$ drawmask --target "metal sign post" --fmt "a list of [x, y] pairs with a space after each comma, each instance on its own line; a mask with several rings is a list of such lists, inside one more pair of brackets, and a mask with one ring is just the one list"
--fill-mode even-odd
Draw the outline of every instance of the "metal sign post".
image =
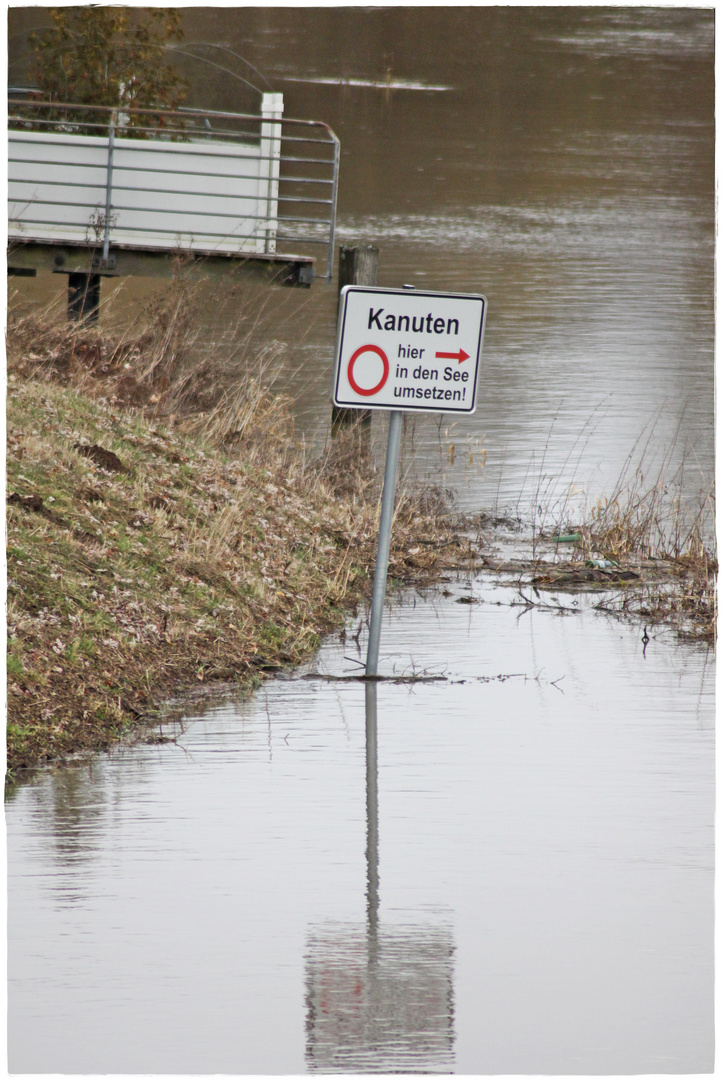
[[332, 400], [337, 408], [384, 409], [390, 412], [387, 449], [366, 666], [366, 676], [377, 677], [380, 636], [389, 557], [403, 411], [470, 413], [475, 412], [482, 344], [487, 303], [482, 295], [418, 291], [414, 288], [390, 289], [351, 285], [341, 289]]
[[401, 411], [394, 410], [390, 414], [383, 490], [376, 563], [372, 599], [366, 669], [366, 676], [377, 676], [377, 671], [381, 629], [390, 548], [392, 524], [403, 416]]

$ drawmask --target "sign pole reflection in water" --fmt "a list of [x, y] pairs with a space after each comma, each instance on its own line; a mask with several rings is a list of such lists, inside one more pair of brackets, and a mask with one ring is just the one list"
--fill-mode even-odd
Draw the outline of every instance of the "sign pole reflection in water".
[[377, 938], [379, 902], [379, 848], [378, 825], [378, 766], [377, 743], [377, 684], [370, 682], [365, 685], [366, 735], [366, 791], [367, 813], [367, 924], [369, 940]]
[[306, 1060], [309, 1071], [331, 1072], [450, 1073], [454, 1066], [453, 939], [450, 927], [410, 911], [402, 922], [380, 924], [377, 705], [377, 682], [369, 681], [365, 687], [366, 725], [367, 886], [365, 924], [329, 920], [308, 930], [306, 949]]
[[365, 686], [366, 752], [367, 849], [367, 991], [371, 1000], [378, 1000], [379, 937], [378, 932], [379, 900], [379, 844], [378, 821], [378, 765], [377, 742], [377, 683], [369, 682]]

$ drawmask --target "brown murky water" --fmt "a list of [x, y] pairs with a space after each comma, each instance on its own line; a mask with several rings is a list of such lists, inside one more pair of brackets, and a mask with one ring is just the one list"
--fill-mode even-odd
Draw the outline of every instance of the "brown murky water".
[[[686, 493], [710, 490], [713, 468], [713, 273], [714, 231], [713, 13], [705, 10], [624, 8], [186, 9], [186, 42], [219, 42], [248, 59], [285, 98], [287, 115], [323, 119], [339, 134], [342, 148], [338, 240], [379, 244], [381, 284], [485, 292], [490, 303], [478, 413], [452, 425], [430, 418], [415, 421], [413, 469], [455, 489], [459, 502], [469, 509], [495, 504], [531, 513], [540, 491], [575, 508], [610, 493], [630, 453], [647, 444], [645, 470], [650, 476], [668, 454], [667, 478], [684, 459]], [[299, 428], [317, 445], [327, 434], [337, 289], [318, 281], [310, 292], [280, 296], [266, 332], [289, 343], [283, 386], [295, 396]], [[259, 97], [241, 82], [198, 61], [177, 58], [193, 87], [188, 103], [231, 109], [254, 108]], [[64, 288], [64, 277], [20, 282], [21, 294], [39, 299]], [[132, 309], [153, 285], [126, 280], [117, 310]], [[42, 9], [11, 11], [11, 33], [48, 20]], [[227, 53], [222, 64], [262, 88], [261, 78]], [[23, 78], [22, 37], [16, 37], [10, 79]]]
[[[585, 604], [563, 599], [564, 613], [538, 609], [521, 617], [509, 590], [478, 582], [449, 584], [448, 593], [388, 606], [383, 630], [381, 672], [445, 674], [445, 682], [379, 685], [375, 728], [369, 724], [362, 684], [292, 677], [267, 683], [248, 703], [229, 701], [205, 710], [190, 706], [179, 742], [122, 751], [42, 776], [17, 792], [7, 807], [9, 870], [9, 1047], [11, 1072], [299, 1074], [305, 1071], [560, 1074], [696, 1073], [711, 1070], [713, 1050], [713, 947], [714, 687], [712, 659], [656, 633], [644, 651], [639, 630], [605, 621]], [[334, 675], [355, 672], [365, 650], [363, 633], [358, 654], [351, 639], [324, 644], [312, 669]]]
[[[706, 1072], [713, 1067], [713, 658], [659, 633], [643, 650], [638, 629], [602, 619], [581, 597], [520, 615], [509, 589], [475, 579], [388, 607], [382, 638], [382, 671], [443, 673], [444, 683], [381, 685], [374, 715], [359, 684], [289, 678], [268, 683], [251, 701], [190, 710], [178, 743], [136, 748], [39, 777], [8, 802], [10, 1069], [17, 1072], [289, 1074], [310, 1071], [597, 1074]], [[478, 413], [454, 426], [420, 419], [407, 443], [407, 466], [452, 488], [464, 507], [510, 506], [529, 517], [538, 500], [593, 500], [612, 486], [638, 438], [651, 429], [647, 463], [686, 460], [686, 494], [707, 489], [713, 470], [713, 270], [714, 236], [713, 13], [699, 8], [186, 9], [187, 40], [221, 42], [248, 58], [285, 96], [288, 115], [327, 120], [341, 138], [340, 240], [378, 243], [381, 284], [485, 292], [490, 302]], [[296, 393], [298, 425], [317, 443], [326, 436], [336, 289], [317, 282], [309, 292], [280, 293], [274, 334], [290, 342], [286, 385]], [[188, 64], [195, 104], [241, 109], [254, 103], [242, 84]], [[326, 643], [313, 669], [337, 675], [354, 671], [357, 654], [349, 641]], [[42, 9], [11, 11], [11, 32], [44, 20]], [[20, 282], [26, 297], [40, 301], [63, 281]], [[117, 306], [132, 308], [148, 285], [128, 282]]]

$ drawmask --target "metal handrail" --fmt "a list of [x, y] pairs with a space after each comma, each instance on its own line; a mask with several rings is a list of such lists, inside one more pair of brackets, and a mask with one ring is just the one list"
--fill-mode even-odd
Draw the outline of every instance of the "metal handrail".
[[[103, 192], [104, 218], [104, 257], [113, 241], [113, 212], [152, 209], [113, 201], [117, 193], [144, 190], [130, 185], [122, 178], [132, 172], [190, 176], [201, 174], [151, 165], [132, 168], [117, 157], [125, 139], [137, 140], [132, 152], [153, 151], [172, 147], [181, 150], [187, 143], [209, 159], [208, 175], [218, 180], [251, 181], [257, 177], [248, 170], [227, 172], [220, 163], [226, 155], [212, 146], [240, 144], [254, 147], [253, 161], [278, 164], [273, 183], [254, 197], [259, 210], [253, 215], [238, 211], [238, 224], [225, 238], [235, 237], [235, 228], [247, 227], [240, 239], [261, 236], [308, 243], [327, 246], [326, 279], [332, 280], [340, 156], [340, 140], [325, 122], [209, 109], [162, 109], [103, 106], [9, 98], [8, 132], [35, 130], [56, 133], [59, 145], [75, 145], [78, 133], [99, 141], [88, 144], [106, 149], [107, 159], [86, 167], [105, 172], [106, 182], [89, 181], [87, 187]], [[40, 208], [64, 205], [81, 210], [84, 204], [69, 198], [67, 190], [75, 185], [65, 172], [54, 177], [35, 176], [32, 182], [43, 190], [35, 219], [22, 218], [26, 237], [33, 224], [49, 227], [55, 223]], [[189, 195], [195, 198], [203, 192], [188, 192], [170, 183], [152, 191], [152, 195]], [[146, 227], [141, 223], [124, 227], [137, 235], [141, 246], [144, 232], [167, 233], [164, 227]], [[48, 164], [37, 156], [11, 160], [11, 166]], [[271, 152], [259, 152], [268, 140], [262, 125], [272, 125]], [[210, 209], [201, 213], [209, 219], [233, 215]], [[62, 199], [53, 199], [52, 185], [67, 189]], [[219, 128], [197, 126], [197, 121], [221, 121]], [[244, 212], [250, 197], [230, 192], [227, 199], [244, 199]], [[298, 215], [299, 203], [308, 208], [308, 216]], [[222, 238], [220, 233], [203, 229], [202, 234]], [[154, 207], [153, 213], [166, 215], [166, 207]], [[320, 175], [302, 175], [305, 168]], [[229, 123], [241, 125], [239, 131], [229, 127]], [[325, 157], [317, 153], [322, 147], [329, 155]], [[207, 197], [227, 198], [221, 192]], [[294, 225], [293, 236], [285, 226]], [[315, 191], [307, 185], [320, 185]]]
[[[148, 115], [181, 117], [191, 115], [202, 117], [216, 117], [235, 120], [263, 121], [263, 117], [258, 114], [240, 113], [195, 108], [167, 109], [125, 106], [112, 106], [43, 101], [8, 98], [8, 107], [15, 105], [24, 107], [91, 112], [102, 112], [110, 115], [120, 113], [131, 115]], [[326, 131], [332, 142], [339, 141], [330, 126], [321, 121], [295, 119], [283, 117], [278, 123], [320, 128]]]

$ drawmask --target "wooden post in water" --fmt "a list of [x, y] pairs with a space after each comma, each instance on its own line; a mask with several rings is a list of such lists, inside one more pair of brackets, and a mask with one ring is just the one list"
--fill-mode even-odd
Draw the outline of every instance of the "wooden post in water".
[[[379, 249], [373, 245], [340, 246], [338, 283], [339, 297], [342, 288], [347, 285], [361, 285], [376, 286], [378, 282]], [[340, 408], [334, 405], [332, 409], [332, 436], [345, 426], [354, 424], [363, 425], [363, 429], [370, 430], [372, 411]]]

